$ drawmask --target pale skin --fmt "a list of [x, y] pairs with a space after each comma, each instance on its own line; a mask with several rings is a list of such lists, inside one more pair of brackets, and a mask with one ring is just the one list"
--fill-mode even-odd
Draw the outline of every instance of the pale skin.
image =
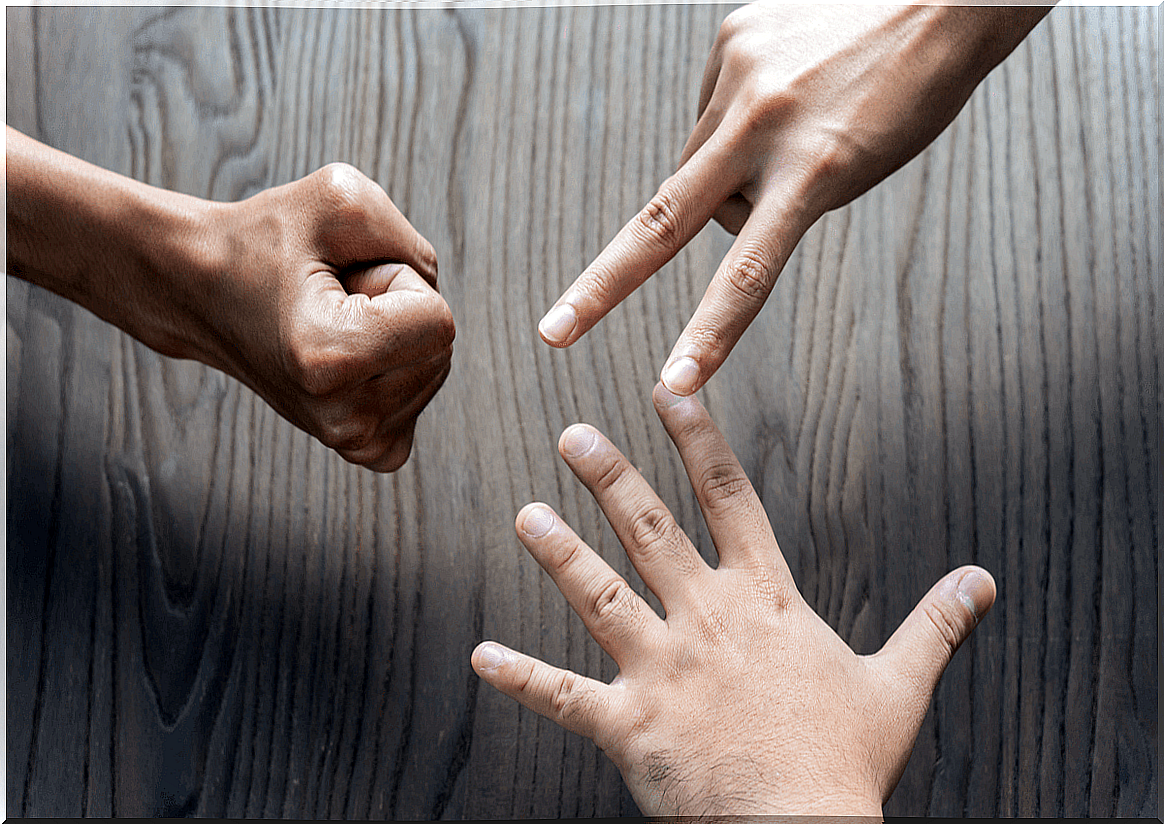
[[8, 273], [65, 296], [167, 356], [195, 359], [226, 372], [251, 388], [283, 416], [352, 462], [379, 471], [396, 471], [410, 455], [416, 419], [449, 374], [455, 328], [451, 312], [437, 289], [436, 255], [378, 185], [347, 164], [332, 164], [300, 180], [267, 190], [239, 203], [220, 203], [148, 186], [55, 150], [6, 127]]
[[593, 739], [619, 769], [642, 812], [647, 815], [879, 815], [904, 770], [937, 682], [953, 655], [994, 602], [993, 578], [978, 566], [959, 567], [934, 585], [877, 654], [857, 656], [809, 606], [797, 590], [761, 503], [722, 435], [697, 399], [675, 395], [660, 383], [654, 390], [655, 408], [682, 458], [718, 554], [718, 567], [708, 566], [651, 488], [622, 454], [594, 428], [580, 423], [565, 430], [558, 452], [601, 507], [643, 581], [666, 610], [662, 618], [544, 502], [526, 505], [515, 519], [518, 538], [553, 580], [598, 643], [618, 663], [619, 675], [609, 684], [557, 667], [491, 642], [481, 643], [472, 654], [473, 669], [492, 686], [571, 731]]
[[678, 169], [570, 286], [538, 324], [542, 339], [555, 347], [570, 346], [674, 256], [713, 218], [736, 237], [662, 369], [660, 376], [669, 389], [684, 396], [696, 391], [717, 371], [765, 303], [797, 242], [820, 216], [853, 200], [914, 157], [948, 125], [986, 74], [1008, 55], [1047, 12], [1048, 7], [860, 6], [815, 6], [804, 8], [757, 1], [727, 16], [707, 61], [698, 104], [698, 119], [679, 160]]

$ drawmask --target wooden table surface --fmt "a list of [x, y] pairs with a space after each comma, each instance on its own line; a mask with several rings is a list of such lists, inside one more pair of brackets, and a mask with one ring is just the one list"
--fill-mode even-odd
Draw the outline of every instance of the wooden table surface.
[[[513, 535], [515, 511], [534, 498], [550, 502], [620, 570], [630, 572], [616, 539], [553, 448], [564, 426], [590, 421], [626, 450], [710, 558], [712, 550], [684, 473], [648, 399], [657, 372], [730, 240], [715, 225], [572, 350], [554, 351], [537, 340], [535, 321], [671, 171], [692, 125], [704, 60], [727, 6], [673, 5], [523, 9], [8, 8], [7, 122], [47, 143], [148, 182], [215, 199], [237, 199], [344, 159], [377, 180], [439, 253], [442, 288], [459, 324], [452, 376], [420, 420], [413, 458], [391, 477], [353, 467], [284, 421], [238, 383], [198, 364], [167, 360], [57, 297], [7, 278], [7, 814], [319, 817], [571, 817], [636, 813], [615, 769], [596, 748], [480, 684], [468, 665], [472, 646], [489, 637], [605, 680], [616, 671]], [[944, 676], [889, 814], [1157, 816], [1160, 479], [1160, 10], [1058, 8], [978, 90], [952, 126], [924, 154], [867, 196], [821, 220], [802, 241], [760, 318], [702, 396], [757, 486], [804, 596], [859, 653], [875, 651], [932, 582], [954, 566], [975, 561], [996, 575], [998, 603]]]

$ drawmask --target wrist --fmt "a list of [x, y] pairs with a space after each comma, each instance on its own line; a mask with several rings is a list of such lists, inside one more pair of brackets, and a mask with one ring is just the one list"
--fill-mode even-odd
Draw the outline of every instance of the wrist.
[[930, 5], [913, 7], [924, 20], [928, 41], [940, 45], [944, 52], [946, 61], [951, 71], [973, 78], [975, 85], [1008, 56], [1050, 10], [1053, 5], [1031, 6], [975, 6]]
[[9, 128], [6, 141], [7, 227], [7, 273], [41, 286], [78, 304], [168, 356], [201, 358], [197, 313], [190, 312], [198, 292], [190, 287], [208, 270], [214, 253], [209, 216], [214, 203], [152, 187], [47, 147]]

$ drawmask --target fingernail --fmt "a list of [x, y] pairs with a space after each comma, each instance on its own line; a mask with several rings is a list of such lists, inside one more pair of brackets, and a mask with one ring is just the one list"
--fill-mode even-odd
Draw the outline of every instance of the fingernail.
[[577, 316], [573, 306], [565, 303], [551, 309], [540, 321], [538, 327], [540, 334], [547, 340], [560, 343], [565, 341], [576, 326]]
[[670, 361], [663, 369], [661, 377], [664, 384], [672, 392], [679, 395], [689, 395], [695, 391], [696, 383], [699, 377], [699, 367], [695, 360], [689, 357], [680, 357]]
[[959, 601], [969, 609], [976, 622], [981, 618], [992, 603], [992, 581], [984, 574], [976, 570], [968, 573], [959, 581], [956, 594]]
[[491, 670], [508, 663], [509, 657], [506, 650], [497, 644], [487, 643], [479, 647], [476, 654], [476, 659], [479, 670]]
[[521, 526], [522, 530], [528, 537], [539, 538], [548, 533], [553, 526], [554, 520], [553, 514], [547, 507], [537, 506], [527, 510]]
[[566, 430], [562, 438], [561, 449], [564, 454], [569, 457], [580, 457], [590, 450], [595, 442], [595, 432], [590, 428], [583, 425], [575, 425]]

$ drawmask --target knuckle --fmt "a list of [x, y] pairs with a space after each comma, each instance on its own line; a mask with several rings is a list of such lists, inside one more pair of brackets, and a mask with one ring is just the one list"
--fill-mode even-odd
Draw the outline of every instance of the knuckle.
[[754, 590], [762, 602], [767, 605], [776, 613], [781, 613], [791, 609], [796, 600], [793, 590], [784, 582], [772, 575], [770, 568], [766, 564], [753, 569]]
[[625, 615], [630, 601], [634, 596], [634, 592], [623, 579], [614, 579], [601, 587], [594, 595], [591, 600], [591, 612], [597, 621], [603, 621]]
[[860, 153], [855, 141], [846, 138], [844, 130], [839, 129], [833, 133], [821, 137], [807, 150], [807, 156], [812, 160], [806, 165], [805, 174], [809, 186], [835, 186], [837, 180], [844, 179], [854, 167]]
[[432, 295], [430, 311], [430, 335], [435, 346], [441, 349], [446, 349], [453, 344], [456, 334], [456, 323], [450, 307], [445, 300], [438, 295]]
[[571, 541], [568, 546], [560, 552], [554, 554], [549, 560], [555, 575], [561, 575], [580, 559], [584, 551], [583, 544], [579, 541]]
[[713, 513], [718, 514], [730, 508], [744, 496], [748, 495], [752, 490], [750, 482], [737, 466], [727, 463], [714, 465], [706, 470], [700, 478], [698, 486], [699, 495]]
[[660, 190], [637, 215], [637, 222], [650, 238], [666, 248], [672, 248], [680, 242], [682, 235], [683, 221], [680, 209], [675, 197], [668, 192]]
[[609, 455], [605, 457], [597, 468], [594, 484], [595, 490], [599, 492], [607, 492], [621, 480], [629, 469], [630, 465], [623, 457], [616, 455]]
[[286, 354], [287, 368], [294, 383], [310, 398], [322, 398], [332, 393], [338, 386], [329, 353], [311, 344], [291, 342]]
[[292, 378], [308, 397], [318, 399], [329, 397], [349, 383], [354, 367], [354, 360], [347, 354], [328, 346], [300, 342], [291, 346], [288, 353], [288, 369]]
[[629, 534], [634, 545], [641, 550], [661, 548], [669, 546], [675, 542], [681, 533], [678, 526], [670, 514], [662, 506], [651, 506], [636, 514], [630, 523]]
[[598, 306], [610, 306], [615, 303], [619, 292], [620, 274], [605, 255], [600, 255], [582, 274], [571, 288], [572, 292]]
[[942, 643], [948, 655], [952, 656], [961, 643], [963, 623], [962, 617], [957, 614], [957, 608], [939, 601], [930, 601], [922, 610], [933, 626], [936, 634]]
[[316, 177], [319, 194], [329, 213], [329, 221], [350, 222], [362, 221], [366, 216], [366, 198], [373, 194], [378, 186], [352, 165], [341, 162], [332, 162], [321, 168]]
[[696, 609], [697, 625], [701, 637], [717, 646], [720, 639], [730, 638], [732, 634], [727, 617], [722, 607], [712, 602], [699, 603]]
[[726, 282], [741, 296], [752, 302], [762, 302], [772, 290], [775, 280], [775, 275], [773, 269], [758, 251], [753, 249], [744, 249], [727, 267], [725, 273]]
[[721, 24], [719, 32], [721, 39], [731, 39], [749, 26], [755, 17], [756, 10], [752, 5], [748, 4], [737, 9], [728, 14]]
[[369, 420], [362, 417], [345, 417], [322, 422], [319, 438], [324, 445], [339, 452], [349, 461], [355, 463], [362, 463], [367, 456], [361, 455], [374, 441], [376, 426]]
[[738, 123], [741, 138], [745, 143], [754, 140], [770, 142], [774, 131], [779, 129], [792, 119], [797, 103], [797, 95], [778, 79], [771, 79], [766, 81], [761, 77], [757, 77], [743, 91], [742, 104], [739, 108]]
[[558, 678], [551, 698], [550, 705], [555, 716], [565, 722], [584, 714], [590, 704], [590, 694], [582, 686], [580, 677], [574, 673], [566, 671], [562, 673]]

